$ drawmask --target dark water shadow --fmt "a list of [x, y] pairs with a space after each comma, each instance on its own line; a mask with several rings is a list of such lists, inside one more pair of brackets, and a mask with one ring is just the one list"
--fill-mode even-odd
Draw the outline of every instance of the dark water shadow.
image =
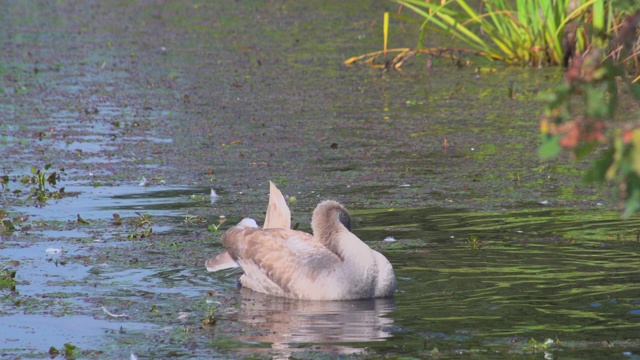
[[[203, 203], [210, 202], [210, 189], [178, 186], [152, 186], [148, 187], [138, 186], [119, 186], [115, 187], [107, 186], [96, 187], [86, 186], [71, 186], [67, 188], [67, 192], [78, 192], [80, 196], [63, 198], [55, 201], [51, 201], [42, 207], [29, 206], [17, 208], [17, 211], [50, 221], [62, 221], [75, 220], [76, 214], [80, 214], [85, 219], [111, 219], [113, 212], [119, 212], [121, 216], [134, 215], [136, 211], [148, 213], [152, 215], [175, 216], [183, 215], [185, 210], [194, 207], [202, 206]], [[199, 199], [204, 199], [198, 201], [192, 200], [190, 196], [195, 196]]]

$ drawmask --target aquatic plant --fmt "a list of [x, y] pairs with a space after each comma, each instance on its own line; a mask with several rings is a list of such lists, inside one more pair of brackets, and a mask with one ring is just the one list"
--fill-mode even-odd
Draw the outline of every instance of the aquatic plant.
[[90, 223], [81, 217], [80, 214], [77, 214], [77, 223], [79, 224], [86, 225], [90, 224]]
[[215, 326], [215, 325], [217, 321], [215, 314], [215, 306], [211, 306], [209, 309], [208, 313], [202, 321], [203, 326]]
[[7, 261], [0, 266], [0, 289], [4, 288], [8, 288], [12, 291], [16, 290], [15, 289], [16, 282], [15, 278], [17, 271], [12, 269], [19, 265], [19, 261]]
[[[382, 66], [398, 69], [410, 57], [422, 53], [453, 58], [459, 63], [461, 55], [470, 53], [511, 64], [524, 64], [537, 66], [548, 65], [567, 65], [570, 58], [577, 54], [582, 54], [594, 45], [601, 46], [605, 44], [607, 37], [617, 32], [626, 14], [638, 8], [638, 4], [597, 0], [589, 0], [582, 2], [574, 0], [519, 0], [515, 1], [497, 0], [482, 0], [478, 11], [465, 0], [443, 0], [439, 1], [419, 0], [392, 0], [400, 5], [397, 13], [385, 13], [383, 25], [383, 50], [349, 59], [344, 64], [350, 64], [363, 59], [372, 64], [375, 58], [391, 53], [399, 54]], [[389, 15], [407, 22], [419, 24], [420, 28], [417, 45], [415, 49], [405, 48], [387, 49], [389, 29]], [[431, 32], [443, 33], [451, 36], [459, 42], [461, 48], [447, 47], [423, 48], [423, 43]], [[414, 12], [418, 18], [403, 15], [402, 10], [406, 8]], [[615, 56], [618, 49], [612, 48], [610, 53]], [[635, 52], [640, 51], [640, 47], [636, 45]]]
[[121, 216], [117, 213], [113, 213], [112, 215], [113, 219], [114, 219], [112, 224], [115, 226], [119, 226], [122, 225], [122, 220]]
[[468, 239], [468, 243], [471, 249], [476, 250], [481, 249], [483, 245], [480, 240], [479, 236], [474, 234], [471, 234]]
[[[60, 175], [58, 171], [48, 172], [52, 165], [47, 163], [42, 170], [34, 166], [30, 167], [30, 175], [23, 175], [13, 179], [24, 186], [30, 187], [31, 192], [27, 199], [28, 200], [37, 200], [38, 202], [45, 203], [52, 198], [57, 199], [63, 197], [65, 194], [65, 187], [55, 190], [50, 189], [49, 187], [55, 188], [59, 180], [60, 182]], [[6, 192], [10, 191], [9, 187], [11, 179], [7, 174], [0, 177], [0, 185]], [[19, 189], [14, 189], [12, 193], [19, 196], [24, 192]], [[64, 172], [64, 168], [60, 167], [60, 172]]]
[[202, 223], [206, 222], [206, 218], [199, 216], [189, 215], [187, 210], [185, 215], [185, 219], [184, 220], [185, 224], [190, 225], [199, 224], [197, 223]]
[[129, 223], [133, 230], [128, 236], [129, 239], [138, 238], [146, 238], [150, 236], [153, 231], [151, 218], [149, 214], [145, 214], [138, 212], [135, 213], [139, 216], [136, 218], [132, 218]]
[[213, 233], [218, 233], [220, 230], [221, 225], [225, 223], [226, 221], [226, 217], [223, 215], [221, 215], [218, 220], [218, 224], [217, 225], [213, 224], [211, 224], [208, 226], [208, 230]]
[[66, 359], [75, 359], [79, 355], [78, 348], [70, 343], [65, 343], [62, 349], [58, 349], [53, 346], [51, 346], [49, 350], [49, 354], [53, 357], [57, 357], [57, 356], [61, 355]]
[[46, 172], [51, 168], [51, 164], [46, 164], [42, 170], [32, 166], [31, 169], [31, 176], [25, 176], [20, 180], [24, 184], [29, 184], [33, 185], [32, 190], [32, 194], [27, 200], [36, 199], [41, 202], [45, 202], [52, 198], [57, 199], [64, 191], [64, 187], [57, 191], [52, 191], [47, 188], [47, 184], [55, 187], [60, 178], [59, 174], [55, 171], [48, 173]]
[[1, 223], [0, 224], [0, 233], [6, 234], [10, 234], [14, 232], [16, 230], [16, 226], [14, 224], [11, 219], [3, 219]]
[[0, 176], [0, 185], [4, 190], [7, 185], [8, 185], [9, 181], [9, 176], [7, 175], [2, 175], [4, 176]]
[[[603, 49], [593, 49], [584, 56], [575, 58], [565, 75], [564, 82], [541, 98], [545, 103], [545, 113], [540, 120], [541, 142], [539, 153], [542, 158], [553, 158], [564, 150], [569, 151], [578, 159], [582, 159], [605, 144], [606, 148], [592, 164], [587, 176], [587, 180], [597, 182], [615, 182], [618, 186], [620, 205], [624, 210], [624, 216], [628, 217], [640, 209], [640, 127], [637, 122], [621, 123], [614, 122], [615, 112], [619, 107], [619, 96], [626, 96], [628, 101], [640, 106], [640, 84], [633, 83], [625, 73], [625, 67], [613, 57], [608, 57], [603, 63], [601, 60]], [[621, 60], [628, 54], [633, 57], [637, 56], [634, 49], [640, 18], [640, 11], [635, 14], [628, 16], [618, 30], [618, 35], [611, 44], [618, 49]], [[584, 105], [577, 111], [571, 106], [573, 98], [581, 98]], [[623, 88], [628, 90], [625, 95]]]

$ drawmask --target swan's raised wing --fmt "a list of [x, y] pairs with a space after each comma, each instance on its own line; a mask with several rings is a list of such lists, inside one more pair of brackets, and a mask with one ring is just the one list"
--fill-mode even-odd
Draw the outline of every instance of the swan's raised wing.
[[265, 229], [270, 228], [290, 229], [291, 225], [291, 213], [282, 194], [272, 181], [270, 181], [270, 190], [269, 201], [266, 213], [265, 221], [263, 226]]
[[[265, 221], [263, 226], [265, 229], [270, 228], [290, 229], [291, 225], [291, 214], [283, 195], [273, 182], [270, 181], [270, 190], [269, 201], [266, 213]], [[239, 263], [230, 256], [228, 252], [224, 252], [206, 260], [205, 265], [208, 271], [218, 271], [220, 270], [239, 267]], [[237, 226], [243, 226], [256, 227], [255, 222], [251, 223], [247, 223], [250, 219], [245, 219]]]

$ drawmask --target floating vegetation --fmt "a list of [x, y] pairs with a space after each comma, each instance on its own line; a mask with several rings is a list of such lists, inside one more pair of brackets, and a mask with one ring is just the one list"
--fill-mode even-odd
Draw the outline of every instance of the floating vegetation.
[[215, 307], [211, 306], [213, 307], [210, 307], [209, 311], [205, 318], [202, 322], [204, 326], [215, 326], [217, 320], [215, 317]]
[[46, 164], [43, 171], [34, 167], [31, 167], [31, 176], [24, 176], [21, 181], [24, 184], [29, 184], [33, 185], [32, 190], [32, 194], [28, 199], [30, 200], [34, 198], [41, 202], [45, 202], [52, 198], [56, 199], [59, 198], [64, 191], [64, 187], [57, 191], [50, 191], [47, 187], [47, 183], [54, 188], [60, 178], [59, 174], [55, 171], [47, 173], [51, 166], [51, 164]]
[[[207, 200], [208, 198], [207, 196], [199, 194], [192, 194], [189, 198], [191, 201], [196, 202], [202, 202]], [[214, 197], [213, 195], [210, 197]], [[212, 191], [213, 193], [213, 190]]]
[[80, 224], [86, 225], [90, 224], [89, 222], [83, 219], [80, 215], [81, 214], [77, 214], [77, 223]]
[[3, 219], [0, 225], [0, 233], [7, 234], [11, 234], [17, 229], [11, 219]]
[[468, 241], [470, 248], [474, 250], [478, 250], [482, 248], [483, 245], [478, 235], [473, 234], [469, 236]]
[[218, 224], [211, 224], [208, 226], [208, 230], [213, 233], [218, 233], [220, 230], [220, 226], [226, 222], [226, 217], [223, 215], [221, 215], [218, 220]]
[[128, 317], [129, 315], [125, 313], [121, 314], [116, 314], [111, 312], [103, 305], [102, 304], [102, 309], [105, 314], [111, 317], [116, 318], [124, 317]]
[[[353, 57], [348, 59], [343, 62], [347, 66], [352, 65], [358, 62], [362, 62], [372, 68], [383, 69], [392, 69], [400, 71], [403, 64], [408, 60], [416, 55], [423, 54], [449, 59], [455, 64], [461, 66], [468, 65], [471, 63], [462, 61], [463, 55], [468, 54], [483, 56], [489, 56], [485, 53], [472, 50], [464, 49], [446, 48], [441, 47], [437, 48], [418, 49], [412, 48], [396, 48], [373, 52]], [[382, 64], [374, 62], [381, 58], [385, 58], [387, 54], [396, 54], [393, 58], [382, 63]]]
[[137, 212], [135, 213], [139, 216], [136, 218], [132, 218], [129, 225], [133, 228], [133, 232], [128, 235], [128, 239], [137, 238], [146, 238], [150, 236], [153, 232], [151, 218], [150, 214], [145, 214]]
[[[45, 203], [51, 199], [58, 199], [67, 195], [64, 187], [57, 189], [57, 184], [60, 180], [60, 173], [65, 171], [64, 167], [60, 167], [59, 171], [49, 171], [53, 165], [47, 163], [42, 170], [32, 166], [30, 169], [30, 174], [16, 177], [13, 180], [23, 186], [29, 187], [29, 195], [26, 200], [36, 200], [41, 203]], [[23, 195], [23, 190], [17, 188], [12, 191], [9, 187], [12, 180], [8, 175], [4, 175], [0, 177], [0, 184], [4, 190], [18, 196]]]
[[56, 347], [52, 346], [50, 347], [49, 352], [52, 358], [62, 355], [65, 359], [75, 359], [78, 357], [79, 353], [78, 348], [75, 346], [69, 343], [65, 343], [62, 349], [57, 349]]
[[199, 216], [188, 215], [188, 211], [185, 215], [185, 220], [184, 220], [187, 225], [190, 225], [202, 223], [206, 222], [206, 218]]
[[15, 279], [16, 274], [17, 270], [13, 270], [19, 265], [19, 261], [12, 260], [6, 262], [0, 266], [0, 289], [10, 289], [11, 291], [15, 291], [15, 287], [17, 283]]

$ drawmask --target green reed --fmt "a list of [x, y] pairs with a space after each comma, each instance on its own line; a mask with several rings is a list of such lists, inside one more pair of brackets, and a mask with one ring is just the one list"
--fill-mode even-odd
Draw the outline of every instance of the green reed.
[[464, 0], [449, 0], [436, 3], [423, 0], [391, 0], [419, 15], [420, 20], [399, 14], [391, 14], [403, 20], [420, 23], [420, 32], [418, 48], [420, 48], [430, 31], [442, 32], [452, 36], [473, 50], [487, 57], [511, 63], [520, 63], [538, 65], [545, 63], [552, 65], [561, 64], [568, 45], [566, 41], [571, 41], [577, 52], [582, 53], [595, 41], [613, 29], [617, 23], [612, 3], [601, 0], [588, 0], [581, 4], [574, 0], [519, 0], [515, 1], [495, 0], [483, 0], [480, 9], [476, 9]]

